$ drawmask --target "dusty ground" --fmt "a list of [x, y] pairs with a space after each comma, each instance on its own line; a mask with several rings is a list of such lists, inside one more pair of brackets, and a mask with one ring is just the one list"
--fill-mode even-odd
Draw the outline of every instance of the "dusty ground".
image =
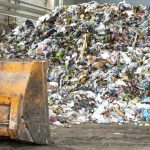
[[8, 142], [0, 141], [0, 150], [150, 150], [150, 127], [141, 127], [133, 125], [124, 125], [122, 126], [114, 124], [115, 125], [111, 125], [89, 124], [83, 124], [81, 125], [75, 125], [70, 128], [65, 128], [52, 126], [51, 128], [52, 132], [52, 138], [55, 142], [55, 144], [53, 144], [46, 146], [42, 146], [32, 145], [22, 144], [14, 142]]

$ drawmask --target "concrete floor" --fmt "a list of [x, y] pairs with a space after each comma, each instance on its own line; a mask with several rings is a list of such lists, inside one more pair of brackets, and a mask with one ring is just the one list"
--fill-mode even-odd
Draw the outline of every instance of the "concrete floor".
[[150, 127], [143, 127], [132, 125], [133, 124], [127, 125], [121, 125], [121, 126], [117, 124], [106, 125], [94, 124], [83, 124], [79, 125], [74, 125], [70, 128], [66, 128], [53, 126], [51, 128], [51, 132], [52, 140], [55, 142], [47, 146], [41, 145], [41, 146], [25, 144], [9, 141], [0, 141], [0, 150], [53, 150], [150, 150]]

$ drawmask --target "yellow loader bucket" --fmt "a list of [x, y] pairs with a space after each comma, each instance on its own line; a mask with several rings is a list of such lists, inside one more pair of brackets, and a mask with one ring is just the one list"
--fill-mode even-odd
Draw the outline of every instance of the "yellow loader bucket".
[[50, 141], [50, 130], [48, 122], [48, 113], [47, 90], [47, 80], [46, 76], [47, 68], [47, 63], [43, 61], [28, 60], [26, 61], [9, 60], [5, 61], [0, 61], [0, 137], [7, 137], [11, 139], [22, 140], [22, 141], [31, 142], [39, 144], [48, 144]]

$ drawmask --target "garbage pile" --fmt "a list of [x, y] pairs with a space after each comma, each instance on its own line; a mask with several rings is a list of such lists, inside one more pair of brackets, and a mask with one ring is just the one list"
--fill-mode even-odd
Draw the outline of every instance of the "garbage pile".
[[117, 4], [104, 4], [102, 5], [94, 1], [78, 5], [64, 6], [61, 8], [58, 7], [50, 14], [40, 17], [35, 25], [29, 20], [28, 20], [20, 26], [13, 30], [11, 34], [6, 35], [1, 46], [0, 56], [7, 59], [12, 58], [18, 58], [22, 59], [26, 58], [39, 59], [46, 59], [51, 60], [51, 64], [48, 69], [49, 117], [50, 123], [60, 125], [71, 123], [79, 124], [85, 122], [108, 123], [112, 123], [116, 122], [120, 124], [132, 121], [136, 122], [141, 120], [150, 121], [150, 7], [142, 6], [137, 6], [133, 7], [125, 2], [121, 2]]

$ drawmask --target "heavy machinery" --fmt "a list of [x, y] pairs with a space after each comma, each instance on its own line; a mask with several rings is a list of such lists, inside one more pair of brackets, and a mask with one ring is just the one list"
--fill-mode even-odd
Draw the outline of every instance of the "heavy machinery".
[[22, 61], [16, 60], [9, 60], [3, 61], [3, 59], [0, 63], [0, 137], [5, 137], [7, 138], [40, 144], [48, 144], [50, 141], [50, 130], [48, 122], [48, 111], [47, 90], [47, 80], [46, 76], [47, 68], [47, 64], [45, 61], [29, 60]]

